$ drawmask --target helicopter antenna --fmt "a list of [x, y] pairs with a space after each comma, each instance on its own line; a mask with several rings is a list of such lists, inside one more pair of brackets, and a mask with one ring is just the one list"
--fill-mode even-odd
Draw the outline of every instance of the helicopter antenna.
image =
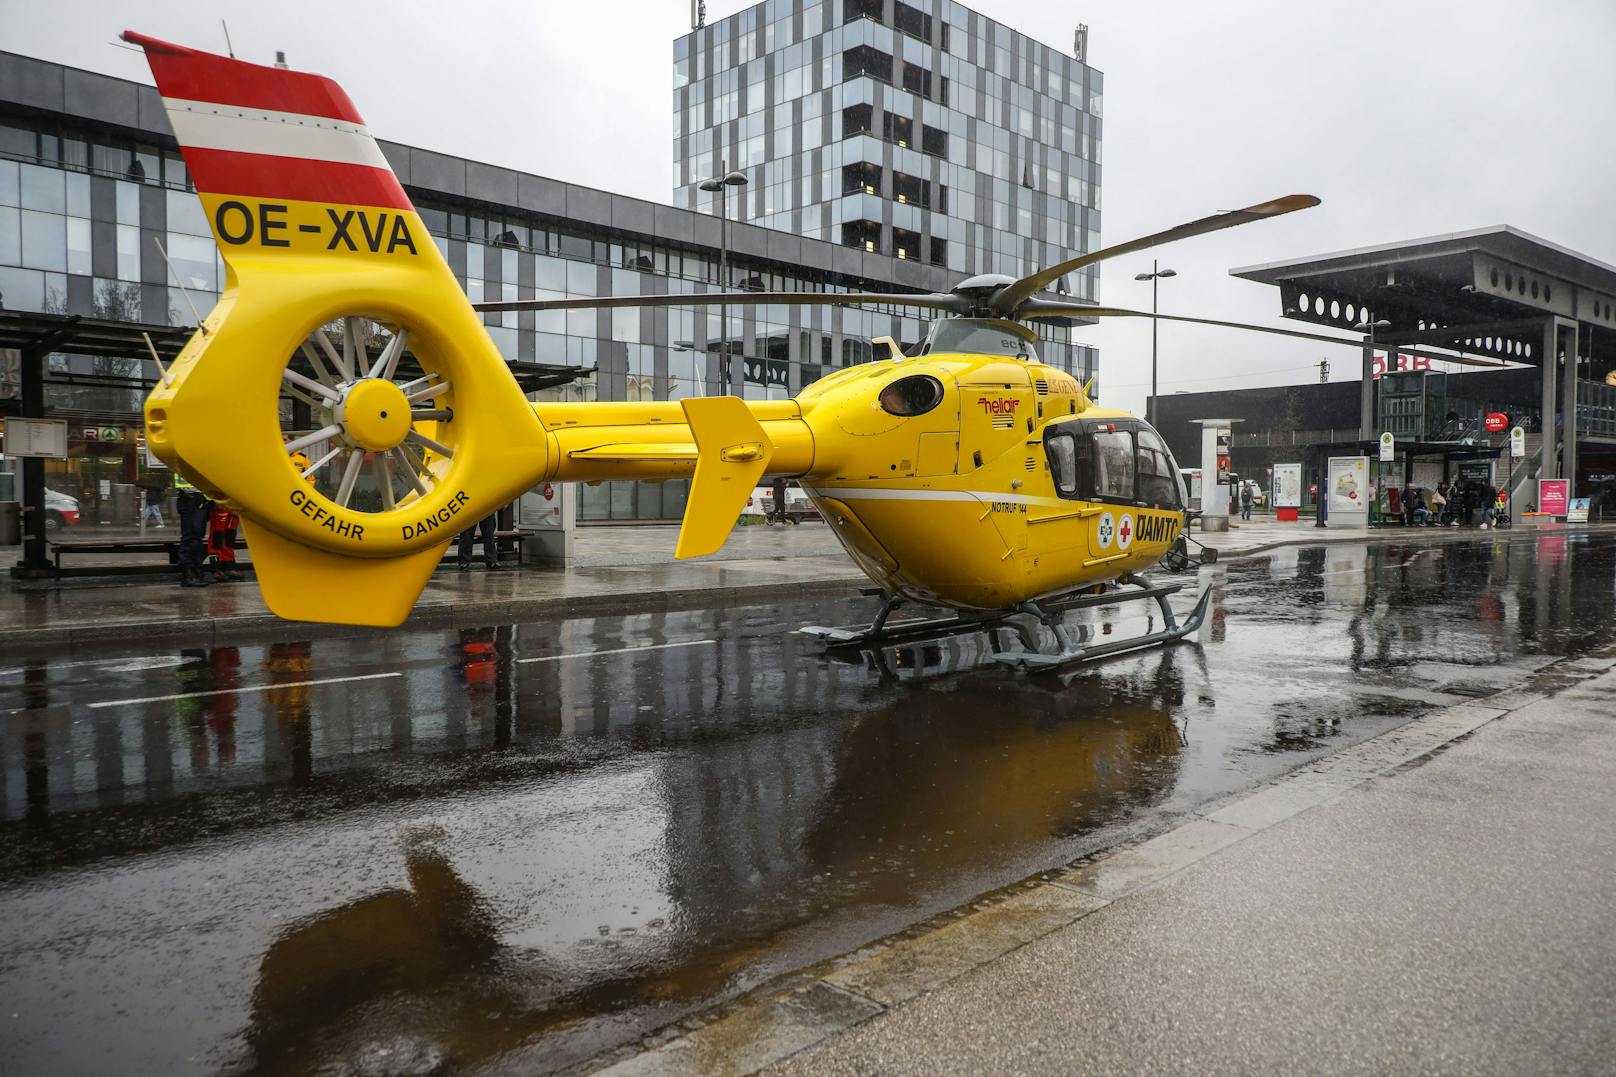
[[200, 331], [206, 336], [209, 332], [202, 320], [184, 285], [180, 280], [160, 239], [154, 235], [153, 241], [162, 256], [169, 271], [170, 276], [180, 291], [192, 313], [195, 323]]
[[233, 59], [237, 58], [236, 57], [230, 37], [228, 27], [226, 20], [221, 19], [221, 24], [226, 42], [228, 55]]

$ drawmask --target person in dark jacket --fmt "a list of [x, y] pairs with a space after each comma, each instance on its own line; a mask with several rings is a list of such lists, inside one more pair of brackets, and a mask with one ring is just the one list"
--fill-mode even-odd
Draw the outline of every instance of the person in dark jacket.
[[498, 561], [498, 548], [496, 538], [496, 516], [492, 513], [485, 518], [462, 531], [459, 536], [457, 552], [457, 565], [460, 570], [469, 570], [471, 566], [471, 551], [480, 531], [485, 568], [490, 571], [501, 571], [505, 566]]
[[181, 573], [180, 585], [184, 587], [205, 587], [212, 581], [202, 572], [206, 553], [206, 534], [211, 503], [207, 497], [181, 474], [176, 472], [174, 477], [176, 490], [176, 510], [180, 532], [177, 558]]

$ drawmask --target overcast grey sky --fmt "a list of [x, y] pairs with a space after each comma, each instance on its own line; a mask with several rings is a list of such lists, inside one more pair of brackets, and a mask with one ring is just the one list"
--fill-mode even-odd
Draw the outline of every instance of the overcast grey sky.
[[[1616, 90], [1616, 0], [1322, 0], [1200, 2], [975, 0], [976, 9], [1058, 48], [1069, 49], [1077, 21], [1090, 25], [1090, 62], [1106, 73], [1102, 242], [1108, 245], [1212, 212], [1298, 191], [1317, 194], [1325, 204], [1297, 215], [1163, 248], [1161, 260], [1181, 274], [1162, 287], [1162, 311], [1279, 324], [1277, 291], [1228, 277], [1230, 267], [1506, 223], [1608, 262], [1616, 262], [1616, 140], [1609, 135]], [[688, 0], [476, 2], [456, 6], [422, 0], [280, 0], [276, 4], [168, 0], [0, 0], [1, 48], [150, 83], [143, 57], [110, 44], [124, 27], [223, 52], [219, 18], [227, 18], [238, 57], [266, 63], [282, 48], [293, 66], [339, 79], [378, 136], [665, 202], [671, 192], [671, 41], [688, 27]], [[1356, 377], [1353, 351], [1164, 323], [1160, 337], [1163, 392], [1309, 381], [1311, 364], [1328, 351], [1336, 380]], [[1101, 348], [1106, 402], [1141, 409], [1149, 375], [1149, 323], [1117, 320], [1082, 333]], [[1137, 255], [1105, 264], [1101, 299], [1115, 305], [1149, 306], [1148, 286], [1131, 280], [1150, 260]], [[749, 7], [741, 0], [711, 0], [711, 17]]]

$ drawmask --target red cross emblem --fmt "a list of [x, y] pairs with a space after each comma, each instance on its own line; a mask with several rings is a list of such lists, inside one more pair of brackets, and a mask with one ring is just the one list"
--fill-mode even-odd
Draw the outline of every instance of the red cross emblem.
[[1120, 534], [1123, 544], [1126, 545], [1130, 540], [1132, 531], [1130, 526], [1131, 522], [1129, 518], [1125, 517], [1122, 522]]

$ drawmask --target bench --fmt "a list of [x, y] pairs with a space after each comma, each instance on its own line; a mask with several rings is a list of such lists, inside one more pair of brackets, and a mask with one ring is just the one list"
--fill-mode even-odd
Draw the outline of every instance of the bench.
[[163, 552], [167, 554], [169, 565], [176, 565], [179, 540], [175, 538], [156, 539], [88, 540], [63, 542], [55, 541], [49, 542], [55, 567], [58, 572], [62, 570], [61, 558], [66, 553], [142, 553]]
[[[496, 558], [504, 561], [506, 553], [514, 551], [518, 565], [524, 565], [523, 540], [536, 534], [532, 529], [513, 529], [511, 530], [497, 530], [494, 536], [496, 548]], [[446, 552], [447, 557], [458, 557], [458, 539], [451, 541]], [[474, 547], [480, 547], [482, 543], [480, 534], [474, 539]]]

